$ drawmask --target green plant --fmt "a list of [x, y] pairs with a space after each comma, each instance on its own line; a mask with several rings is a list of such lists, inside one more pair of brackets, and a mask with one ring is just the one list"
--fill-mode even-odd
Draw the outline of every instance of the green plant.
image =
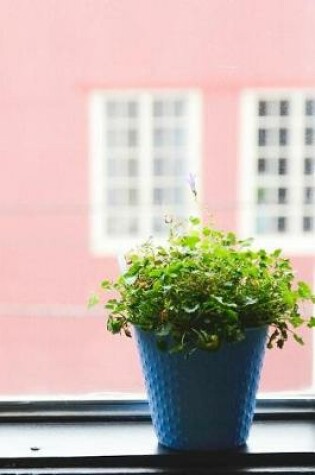
[[[107, 329], [114, 334], [123, 332], [131, 337], [130, 324], [155, 333], [160, 349], [172, 352], [183, 351], [189, 353], [196, 349], [215, 350], [224, 342], [237, 342], [244, 338], [246, 329], [268, 325], [270, 330], [267, 347], [282, 347], [290, 335], [299, 343], [303, 345], [303, 340], [296, 330], [302, 326], [315, 327], [315, 317], [304, 317], [300, 304], [315, 304], [315, 296], [305, 282], [294, 283], [294, 273], [290, 261], [282, 256], [280, 250], [269, 252], [252, 249], [251, 240], [239, 240], [234, 233], [218, 231], [211, 226], [202, 224], [199, 218], [192, 217], [185, 223], [168, 220], [169, 232], [166, 243], [162, 245], [150, 240], [126, 255], [127, 269], [113, 282], [104, 279], [100, 287], [107, 293], [104, 306], [109, 312], [107, 319]], [[90, 298], [90, 306], [101, 300], [95, 295]]]

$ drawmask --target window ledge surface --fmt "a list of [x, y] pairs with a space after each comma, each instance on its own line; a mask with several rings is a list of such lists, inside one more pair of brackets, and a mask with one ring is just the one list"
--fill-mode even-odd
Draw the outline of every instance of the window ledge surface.
[[[70, 405], [65, 404], [59, 410], [52, 404], [45, 417], [43, 408], [36, 414], [34, 407], [27, 404], [17, 412], [9, 405], [3, 407], [0, 416], [0, 473], [45, 473], [80, 473], [129, 474], [176, 473], [180, 474], [223, 473], [245, 473], [292, 474], [296, 473], [315, 474], [315, 439], [314, 408], [309, 401], [304, 412], [301, 405], [291, 406], [291, 411], [285, 412], [284, 407], [276, 404], [272, 409], [264, 406], [258, 407], [253, 425], [247, 445], [234, 451], [200, 452], [179, 452], [169, 450], [159, 445], [152, 427], [145, 403], [125, 405], [105, 404], [106, 408], [102, 415], [98, 409], [99, 403], [95, 406], [88, 405], [91, 413], [69, 414]], [[60, 417], [68, 406], [68, 417]], [[55, 410], [54, 415], [48, 415], [51, 410]]]

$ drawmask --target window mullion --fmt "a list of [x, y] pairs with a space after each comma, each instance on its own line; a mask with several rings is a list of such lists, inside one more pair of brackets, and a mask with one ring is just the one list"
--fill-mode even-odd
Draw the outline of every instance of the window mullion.
[[140, 210], [141, 215], [140, 224], [140, 231], [142, 236], [149, 236], [152, 232], [151, 218], [152, 214], [152, 192], [153, 184], [152, 173], [153, 151], [152, 137], [153, 133], [152, 106], [152, 95], [149, 93], [142, 93], [140, 97], [140, 143], [139, 158], [140, 168], [139, 173], [141, 185], [140, 198]]
[[291, 224], [291, 234], [302, 235], [302, 229], [301, 225], [302, 215], [302, 193], [303, 189], [302, 166], [304, 129], [303, 125], [303, 93], [299, 92], [291, 93], [291, 108], [292, 108], [290, 124], [290, 130], [292, 139], [292, 143], [290, 145], [290, 161], [291, 165], [289, 178], [290, 182], [291, 196], [290, 206]]

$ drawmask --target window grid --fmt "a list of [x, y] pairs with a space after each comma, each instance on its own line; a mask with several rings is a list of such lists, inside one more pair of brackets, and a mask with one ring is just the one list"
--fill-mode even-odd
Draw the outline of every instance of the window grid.
[[135, 92], [97, 92], [92, 95], [91, 104], [91, 120], [92, 204], [91, 235], [92, 249], [97, 253], [121, 252], [124, 248], [128, 248], [151, 235], [160, 235], [167, 229], [163, 226], [164, 214], [169, 213], [178, 216], [188, 216], [192, 211], [193, 204], [186, 181], [189, 172], [198, 173], [198, 165], [200, 158], [200, 97], [196, 91], [137, 91]]
[[[246, 91], [243, 96], [242, 109], [242, 128], [243, 132], [241, 153], [243, 185], [241, 187], [241, 198], [242, 208], [240, 216], [241, 232], [266, 238], [270, 237], [270, 242], [283, 247], [294, 237], [309, 239], [305, 249], [315, 249], [309, 238], [314, 237], [315, 197], [315, 91], [292, 90], [276, 91], [259, 91]], [[299, 238], [300, 245], [305, 246]]]

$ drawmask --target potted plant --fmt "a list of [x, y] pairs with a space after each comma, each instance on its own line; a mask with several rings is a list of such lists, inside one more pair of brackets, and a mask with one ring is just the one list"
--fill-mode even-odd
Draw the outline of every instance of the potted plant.
[[[294, 274], [290, 261], [282, 256], [280, 249], [272, 252], [253, 249], [251, 240], [239, 240], [234, 233], [220, 231], [192, 216], [185, 223], [167, 219], [169, 233], [165, 244], [157, 243], [150, 239], [126, 255], [126, 268], [115, 282], [104, 280], [100, 285], [106, 293], [107, 329], [114, 334], [123, 333], [130, 337], [134, 331], [139, 349], [153, 423], [159, 442], [173, 449], [218, 449], [238, 447], [246, 442], [252, 420], [264, 349], [275, 347], [282, 348], [290, 336], [303, 345], [303, 341], [297, 330], [303, 326], [314, 327], [315, 319], [301, 314], [300, 302], [315, 303], [315, 298], [306, 282], [294, 282]], [[100, 298], [93, 296], [90, 303], [95, 305]]]

